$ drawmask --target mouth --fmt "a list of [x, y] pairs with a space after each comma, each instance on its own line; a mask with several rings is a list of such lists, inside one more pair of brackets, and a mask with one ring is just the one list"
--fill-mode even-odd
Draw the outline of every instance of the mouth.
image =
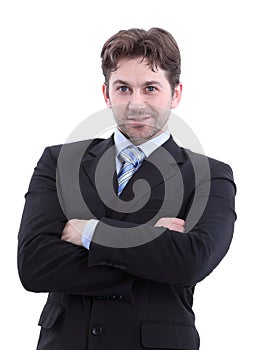
[[138, 117], [128, 117], [127, 120], [129, 122], [139, 122], [137, 123], [143, 122], [151, 118], [151, 116], [140, 116]]

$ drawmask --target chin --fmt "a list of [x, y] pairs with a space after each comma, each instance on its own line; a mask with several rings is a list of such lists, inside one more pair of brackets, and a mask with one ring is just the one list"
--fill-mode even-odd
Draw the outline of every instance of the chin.
[[121, 131], [130, 139], [139, 141], [139, 143], [145, 142], [150, 139], [156, 136], [160, 133], [160, 130], [156, 128], [149, 127], [144, 127], [142, 128], [125, 128], [125, 129]]

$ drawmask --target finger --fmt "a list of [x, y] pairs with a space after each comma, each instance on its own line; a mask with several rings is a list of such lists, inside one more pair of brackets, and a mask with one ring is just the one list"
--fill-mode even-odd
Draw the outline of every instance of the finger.
[[166, 218], [161, 218], [159, 221], [163, 220], [165, 223], [169, 223], [183, 225], [185, 224], [185, 221], [183, 219], [171, 217], [164, 217]]
[[175, 224], [177, 224], [183, 226], [185, 225], [185, 221], [182, 219], [178, 218], [174, 218], [172, 222]]
[[185, 231], [184, 226], [180, 225], [176, 224], [178, 225], [171, 225], [170, 224], [169, 229], [177, 232], [181, 232], [183, 233]]
[[66, 225], [64, 229], [62, 232], [62, 234], [61, 239], [65, 240], [67, 234]]

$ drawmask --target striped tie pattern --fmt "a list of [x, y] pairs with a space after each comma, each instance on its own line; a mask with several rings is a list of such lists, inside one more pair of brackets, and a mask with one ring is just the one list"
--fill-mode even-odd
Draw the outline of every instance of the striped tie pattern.
[[118, 196], [119, 196], [125, 187], [132, 176], [144, 159], [145, 155], [142, 150], [138, 147], [130, 146], [128, 146], [120, 152], [119, 157], [119, 158], [122, 163], [123, 164], [121, 169], [118, 174]]

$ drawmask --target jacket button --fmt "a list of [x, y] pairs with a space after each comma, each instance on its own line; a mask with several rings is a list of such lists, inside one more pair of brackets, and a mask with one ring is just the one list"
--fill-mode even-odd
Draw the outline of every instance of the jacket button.
[[103, 328], [100, 326], [96, 326], [92, 328], [92, 334], [96, 336], [101, 335], [103, 332]]

